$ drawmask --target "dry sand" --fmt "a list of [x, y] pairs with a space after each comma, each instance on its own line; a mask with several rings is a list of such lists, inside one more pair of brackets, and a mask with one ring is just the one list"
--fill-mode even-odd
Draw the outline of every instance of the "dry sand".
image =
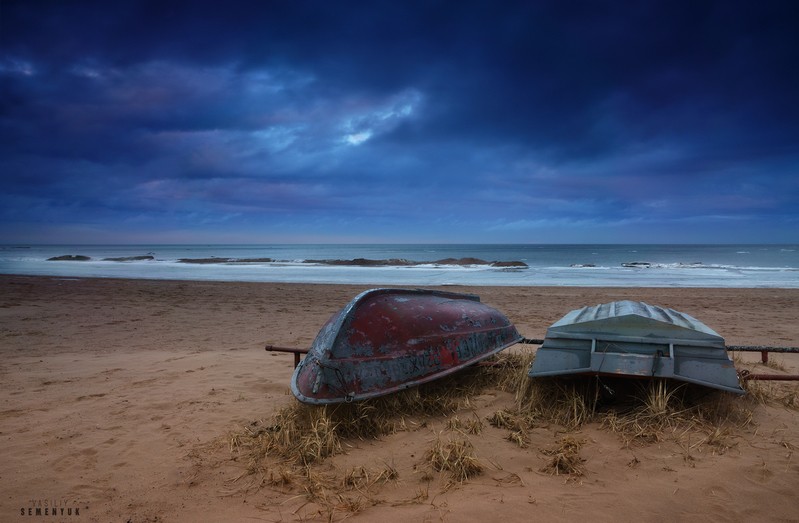
[[[348, 518], [359, 521], [520, 521], [524, 520], [647, 521], [799, 521], [799, 454], [799, 411], [774, 403], [764, 405], [749, 400], [753, 423], [729, 432], [722, 447], [703, 444], [699, 435], [687, 443], [672, 439], [630, 446], [594, 422], [570, 434], [583, 440], [584, 476], [551, 476], [540, 471], [550, 458], [542, 453], [564, 436], [562, 427], [551, 425], [534, 429], [531, 447], [523, 449], [506, 439], [507, 431], [488, 426], [470, 439], [486, 472], [450, 489], [442, 478], [425, 476], [417, 470], [426, 449], [446, 427], [443, 419], [433, 419], [379, 440], [349, 441], [346, 452], [326, 461], [318, 470], [332, 476], [361, 466], [367, 471], [393, 466], [398, 477], [373, 491], [363, 492], [357, 513], [309, 502], [300, 485], [245, 491], [248, 477], [235, 481], [245, 466], [227, 448], [228, 435], [255, 420], [266, 419], [293, 400], [287, 389], [293, 367], [292, 355], [264, 352], [264, 344], [308, 347], [325, 320], [366, 287], [356, 286], [188, 282], [0, 276], [0, 398], [0, 521], [40, 520], [27, 510], [78, 509], [78, 514], [44, 518], [49, 521], [267, 521]], [[719, 332], [729, 344], [799, 345], [799, 290], [759, 289], [446, 288], [479, 294], [484, 302], [506, 313], [525, 337], [543, 337], [546, 327], [573, 308], [621, 299], [634, 299], [687, 312]], [[482, 419], [514, 402], [509, 393], [487, 389], [459, 417]], [[772, 368], [763, 367], [757, 354], [746, 354], [745, 366], [759, 372], [799, 373], [799, 355], [771, 355]], [[777, 391], [797, 393], [794, 382], [770, 383]]]

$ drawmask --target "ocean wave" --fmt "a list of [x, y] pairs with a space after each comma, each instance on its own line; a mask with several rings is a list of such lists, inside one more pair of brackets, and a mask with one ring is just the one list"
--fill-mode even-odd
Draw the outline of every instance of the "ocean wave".
[[[791, 271], [799, 271], [799, 267], [774, 267], [752, 266], [744, 266], [724, 264], [708, 264], [701, 262], [682, 262], [666, 263], [634, 261], [636, 262], [624, 262], [617, 266], [599, 265], [591, 263], [572, 263], [568, 268], [579, 269], [608, 270], [621, 268], [626, 269], [655, 270], [704, 270], [749, 271], [774, 271], [778, 272]], [[557, 266], [550, 266], [546, 269], [555, 270], [562, 268]]]
[[342, 245], [230, 245], [174, 245], [90, 246], [84, 245], [0, 246], [0, 274], [35, 274], [59, 277], [100, 277], [237, 281], [259, 281], [417, 285], [457, 284], [538, 286], [543, 285], [627, 286], [779, 287], [799, 288], [799, 245], [782, 244], [764, 251], [755, 246], [737, 245], [731, 247], [705, 246], [537, 246], [462, 246], [410, 245], [406, 246]]
[[[45, 258], [49, 262], [65, 262], [120, 263], [128, 265], [139, 263], [178, 264], [182, 265], [255, 266], [285, 267], [289, 266], [302, 267], [381, 268], [404, 268], [439, 269], [455, 267], [465, 269], [487, 269], [499, 271], [523, 271], [531, 268], [525, 261], [489, 261], [475, 257], [453, 258], [446, 258], [433, 261], [418, 261], [402, 258], [373, 259], [369, 258], [337, 259], [279, 259], [268, 257], [219, 257], [215, 256], [192, 258], [158, 258], [151, 253], [144, 255], [137, 255], [114, 257], [91, 257], [86, 255], [68, 254]], [[656, 262], [638, 260], [612, 265], [593, 263], [572, 263], [567, 266], [557, 265], [535, 268], [551, 270], [576, 269], [582, 271], [632, 270], [640, 271], [685, 270], [765, 271], [770, 272], [799, 271], [799, 267], [771, 267], [705, 263], [700, 261], [686, 262]]]
[[468, 257], [466, 258], [447, 258], [430, 262], [422, 262], [405, 259], [366, 259], [366, 258], [322, 260], [309, 259], [304, 262], [319, 265], [344, 266], [377, 267], [408, 267], [423, 266], [427, 267], [454, 266], [464, 267], [473, 266], [485, 266], [504, 269], [522, 269], [530, 267], [525, 263], [520, 261], [488, 261], [477, 258]]
[[[271, 264], [282, 265], [291, 264], [325, 266], [358, 267], [444, 267], [448, 266], [467, 267], [476, 267], [481, 266], [509, 270], [530, 268], [524, 261], [488, 261], [477, 258], [449, 258], [433, 261], [417, 261], [400, 258], [376, 259], [361, 258], [347, 259], [302, 259], [284, 260], [269, 258], [245, 258], [217, 257], [213, 256], [201, 258], [179, 258], [173, 261], [183, 264], [208, 265], [219, 264], [229, 265], [244, 264]], [[153, 256], [139, 256], [141, 257], [105, 258], [104, 261], [133, 261], [154, 260]], [[57, 257], [62, 260], [73, 259], [72, 257]]]
[[264, 263], [271, 263], [277, 261], [270, 258], [232, 258], [210, 257], [208, 258], [180, 258], [176, 261], [179, 263], [194, 264], [241, 264]]
[[636, 261], [632, 262], [625, 262], [621, 264], [622, 267], [629, 268], [638, 268], [642, 269], [659, 268], [706, 268], [711, 267], [700, 262], [687, 262], [665, 263], [660, 263], [640, 261]]

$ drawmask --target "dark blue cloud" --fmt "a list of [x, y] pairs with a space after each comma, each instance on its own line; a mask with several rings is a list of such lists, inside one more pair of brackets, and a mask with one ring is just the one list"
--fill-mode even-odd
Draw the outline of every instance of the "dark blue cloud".
[[0, 241], [225, 241], [348, 240], [407, 241], [798, 241], [799, 151], [799, 9], [794, 2], [624, 2], [611, 4], [558, 2], [267, 2], [3, 2], [0, 6], [0, 162], [4, 188], [0, 198]]

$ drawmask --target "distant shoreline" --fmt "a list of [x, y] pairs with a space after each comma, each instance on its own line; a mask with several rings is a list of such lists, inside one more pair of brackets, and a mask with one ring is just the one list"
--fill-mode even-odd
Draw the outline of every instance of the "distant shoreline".
[[597, 287], [799, 288], [799, 245], [498, 245], [477, 244], [471, 245], [430, 244], [388, 245], [229, 245], [43, 246], [20, 249], [0, 249], [0, 274], [200, 281], [235, 281], [350, 284], [380, 286], [464, 285], [534, 287], [550, 286]]

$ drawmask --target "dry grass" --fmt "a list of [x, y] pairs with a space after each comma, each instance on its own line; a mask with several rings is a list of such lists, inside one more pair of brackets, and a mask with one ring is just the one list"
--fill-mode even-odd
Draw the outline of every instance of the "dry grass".
[[579, 379], [538, 378], [530, 380], [516, 390], [516, 402], [519, 413], [542, 422], [559, 424], [569, 429], [576, 429], [592, 419], [596, 411], [600, 397], [600, 389], [597, 381], [590, 379]]
[[[632, 380], [624, 378], [573, 377], [528, 379], [527, 369], [534, 358], [529, 356], [525, 365], [517, 365], [516, 375], [501, 382], [507, 390], [515, 394], [516, 408], [496, 412], [488, 420], [491, 425], [508, 430], [507, 439], [526, 449], [530, 444], [530, 430], [540, 425], [554, 424], [573, 431], [590, 422], [599, 422], [603, 427], [620, 436], [626, 445], [652, 443], [672, 438], [682, 444], [683, 440], [700, 437], [700, 444], [706, 444], [722, 453], [736, 444], [732, 440], [733, 429], [745, 427], [752, 423], [752, 412], [745, 399], [723, 392], [670, 380]], [[799, 394], [781, 394], [778, 398], [783, 405], [799, 404]], [[775, 398], [773, 391], [767, 397]]]
[[447, 420], [446, 428], [450, 430], [460, 432], [464, 434], [469, 434], [476, 435], [481, 433], [484, 426], [481, 419], [474, 417], [466, 419], [462, 419], [456, 415]]
[[789, 371], [784, 362], [781, 357], [775, 357], [774, 354], [771, 354], [767, 362], [761, 364], [768, 368], [785, 372]]
[[743, 387], [747, 392], [747, 396], [757, 403], [764, 405], [772, 405], [781, 406], [795, 410], [799, 410], [799, 384], [792, 382], [784, 382], [760, 380], [743, 380]]
[[[313, 407], [294, 401], [266, 421], [254, 422], [230, 436], [229, 445], [237, 461], [244, 463], [245, 470], [237, 480], [248, 478], [247, 489], [269, 487], [285, 492], [300, 492], [328, 518], [356, 513], [378, 502], [376, 496], [387, 483], [398, 480], [399, 472], [391, 465], [379, 470], [356, 466], [343, 472], [321, 474], [319, 464], [360, 440], [373, 440], [393, 433], [428, 426], [428, 422], [448, 416], [442, 427], [448, 434], [439, 433], [431, 448], [424, 454], [423, 481], [431, 481], [439, 471], [447, 474], [447, 489], [484, 472], [468, 436], [482, 433], [485, 421], [477, 417], [473, 399], [489, 387], [513, 393], [516, 405], [499, 411], [486, 418], [490, 425], [507, 431], [506, 438], [522, 448], [531, 448], [531, 430], [552, 425], [573, 432], [591, 421], [618, 435], [627, 446], [672, 440], [684, 449], [687, 460], [691, 460], [690, 451], [701, 444], [720, 454], [736, 446], [737, 430], [752, 424], [752, 406], [761, 403], [782, 404], [796, 409], [799, 404], [799, 387], [769, 382], [745, 382], [749, 394], [746, 398], [669, 380], [600, 379], [593, 377], [559, 379], [530, 379], [527, 373], [534, 356], [530, 353], [511, 353], [495, 358], [493, 365], [468, 369], [449, 377], [395, 394], [358, 403]], [[566, 434], [553, 449], [542, 451], [551, 458], [543, 472], [575, 478], [585, 474], [584, 461], [579, 452], [585, 441]]]
[[586, 441], [570, 435], [561, 438], [557, 446], [551, 449], [547, 449], [540, 451], [544, 454], [551, 457], [550, 461], [539, 471], [558, 476], [566, 475], [572, 478], [583, 476], [585, 471], [584, 466], [585, 460], [580, 455], [580, 450]]
[[241, 454], [245, 453], [250, 457], [246, 468], [251, 474], [258, 471], [261, 461], [267, 456], [272, 456], [301, 465], [306, 465], [320, 461], [326, 457], [341, 450], [340, 436], [338, 432], [339, 424], [327, 407], [317, 407], [304, 409], [292, 404], [278, 412], [269, 423], [253, 422], [241, 431], [231, 434], [229, 444], [231, 451]]
[[[248, 470], [255, 472], [264, 457], [272, 457], [302, 465], [311, 465], [340, 452], [344, 439], [373, 439], [408, 428], [408, 419], [447, 415], [470, 406], [469, 400], [489, 385], [494, 384], [501, 373], [493, 367], [476, 367], [426, 385], [366, 401], [322, 406], [312, 406], [293, 401], [268, 420], [257, 421], [230, 435], [230, 449], [240, 454], [248, 454], [250, 458]], [[474, 434], [483, 429], [481, 420], [461, 420], [456, 417], [451, 421], [453, 428]]]
[[358, 466], [346, 471], [341, 480], [341, 486], [348, 490], [356, 490], [362, 492], [367, 492], [375, 486], [382, 485], [391, 481], [395, 481], [399, 478], [399, 473], [393, 465], [386, 464], [385, 468], [373, 470], [366, 469], [362, 466]]
[[791, 409], [795, 410], [799, 410], [799, 385], [794, 385], [793, 387], [784, 389], [780, 395], [780, 403], [784, 406]]
[[733, 430], [749, 426], [752, 422], [752, 412], [741, 397], [727, 393], [668, 380], [655, 380], [646, 385], [640, 384], [637, 392], [627, 404], [603, 414], [601, 421], [602, 426], [621, 436], [626, 445], [651, 443], [670, 439], [682, 444], [690, 437], [700, 436], [699, 443], [694, 443], [691, 448], [705, 443], [721, 454], [736, 444], [732, 441]]
[[[449, 415], [459, 410], [471, 408], [471, 399], [488, 387], [497, 387], [510, 376], [514, 376], [520, 359], [513, 355], [498, 355], [491, 366], [475, 366], [436, 381], [396, 393], [364, 401], [323, 406], [312, 406], [293, 401], [269, 420], [255, 422], [230, 436], [231, 449], [236, 450], [244, 444], [252, 446], [252, 439], [258, 439], [264, 455], [276, 456], [305, 464], [316, 462], [340, 451], [341, 440], [346, 438], [371, 439], [407, 429], [409, 419], [427, 418]], [[459, 420], [453, 417], [453, 429], [478, 434], [482, 427], [481, 420]]]
[[769, 381], [751, 380], [742, 380], [742, 387], [746, 390], [748, 398], [762, 405], [766, 405], [774, 399], [774, 382]]
[[537, 426], [537, 421], [535, 417], [531, 415], [516, 411], [505, 409], [496, 412], [488, 418], [489, 423], [496, 428], [507, 429], [509, 432], [506, 439], [515, 443], [521, 448], [525, 448], [529, 447], [530, 443], [529, 431]]
[[[229, 436], [228, 443], [235, 460], [244, 462], [244, 472], [232, 481], [243, 490], [269, 487], [284, 491], [301, 491], [308, 500], [320, 506], [320, 514], [331, 520], [337, 514], [358, 512], [376, 502], [374, 496], [381, 486], [398, 478], [398, 471], [391, 465], [379, 471], [357, 466], [337, 476], [317, 472], [317, 467], [329, 457], [337, 454], [353, 441], [374, 439], [397, 432], [426, 425], [426, 419], [450, 415], [460, 410], [472, 408], [471, 400], [489, 386], [496, 386], [516, 364], [514, 359], [499, 357], [493, 366], [474, 367], [425, 385], [371, 400], [324, 406], [310, 406], [294, 400], [269, 419], [253, 422]], [[483, 470], [473, 454], [473, 449], [466, 439], [452, 441], [435, 449], [436, 458], [431, 454], [430, 459], [435, 469], [449, 472], [453, 482], [461, 482]], [[448, 420], [446, 428], [461, 435], [479, 434], [483, 427], [483, 421], [475, 416], [462, 418], [456, 415]], [[358, 495], [340, 495], [342, 491], [354, 491]]]
[[440, 472], [444, 471], [448, 472], [453, 483], [462, 483], [472, 477], [482, 474], [484, 467], [476, 457], [472, 443], [468, 439], [458, 438], [443, 440], [440, 433], [438, 437], [434, 442], [432, 446], [425, 455], [425, 460], [430, 463], [433, 469]]

